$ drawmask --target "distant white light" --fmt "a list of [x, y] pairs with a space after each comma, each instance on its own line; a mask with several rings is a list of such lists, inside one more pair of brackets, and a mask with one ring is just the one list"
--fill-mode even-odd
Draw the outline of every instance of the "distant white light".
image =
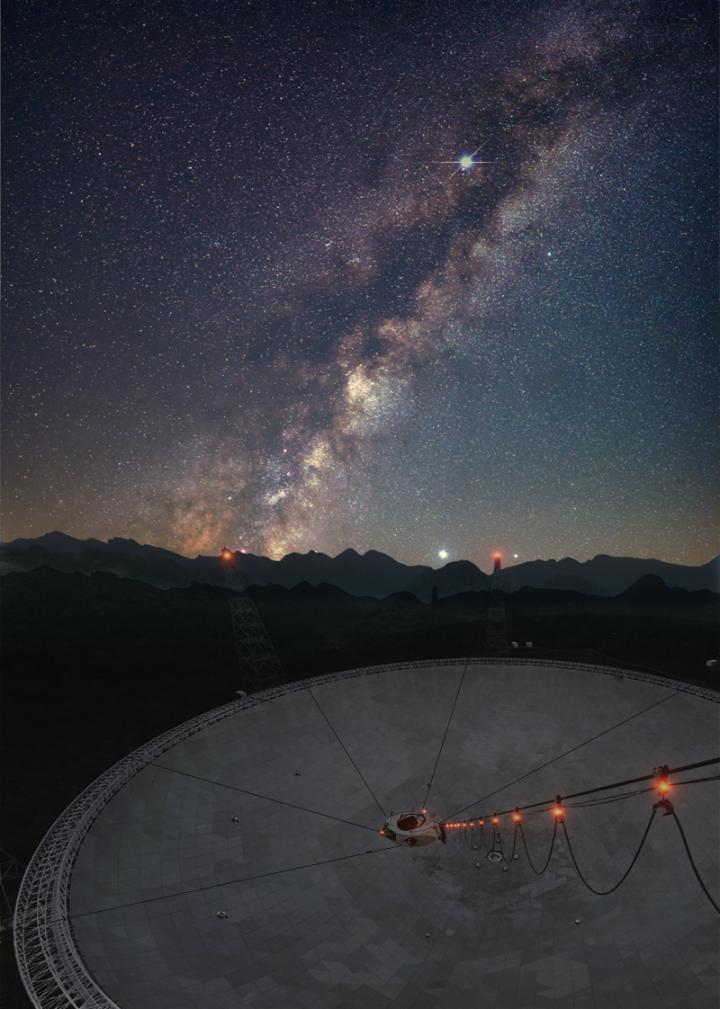
[[517, 553], [513, 553], [513, 557], [514, 559], [518, 559], [519, 555]]
[[438, 550], [438, 557], [442, 560], [444, 560], [448, 558], [449, 554], [447, 550], [443, 548], [442, 548]]
[[477, 166], [491, 164], [492, 162], [484, 160], [479, 160], [476, 156], [484, 145], [482, 143], [477, 149], [470, 154], [465, 154], [453, 160], [436, 162], [438, 164], [455, 165], [455, 169], [449, 177], [448, 181], [460, 172], [466, 173], [469, 172]]

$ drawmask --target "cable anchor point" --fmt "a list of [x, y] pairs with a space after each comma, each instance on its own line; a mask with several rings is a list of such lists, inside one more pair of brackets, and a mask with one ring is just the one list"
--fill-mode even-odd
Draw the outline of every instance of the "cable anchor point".
[[653, 805], [653, 810], [663, 809], [663, 816], [674, 815], [674, 808], [672, 803], [668, 798], [663, 798]]

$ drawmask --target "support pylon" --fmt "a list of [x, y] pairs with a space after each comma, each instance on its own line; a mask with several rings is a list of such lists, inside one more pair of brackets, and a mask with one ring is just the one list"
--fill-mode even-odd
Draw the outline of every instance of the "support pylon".
[[280, 660], [270, 638], [259, 611], [248, 591], [239, 570], [238, 553], [224, 547], [220, 555], [229, 594], [229, 605], [238, 658], [241, 668], [249, 673], [253, 690], [260, 690], [277, 685], [286, 681]]
[[497, 552], [494, 556], [494, 565], [490, 583], [486, 631], [486, 647], [489, 652], [498, 653], [504, 653], [507, 649], [507, 628], [504, 586], [502, 579], [501, 555]]

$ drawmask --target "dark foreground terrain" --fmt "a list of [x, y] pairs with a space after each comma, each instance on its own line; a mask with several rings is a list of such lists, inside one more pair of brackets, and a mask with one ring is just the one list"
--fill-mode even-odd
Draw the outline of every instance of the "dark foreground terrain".
[[[2, 846], [26, 862], [51, 821], [86, 783], [136, 746], [182, 720], [232, 699], [237, 689], [252, 689], [237, 661], [225, 588], [203, 585], [167, 590], [107, 574], [82, 575], [39, 569], [29, 573], [13, 573], [3, 577], [3, 651], [2, 760], [6, 798]], [[488, 592], [470, 592], [425, 604], [406, 592], [379, 599], [347, 595], [337, 587], [301, 585], [291, 589], [268, 586], [252, 590], [290, 680], [373, 663], [484, 653]], [[610, 599], [562, 591], [528, 589], [505, 595], [509, 641], [518, 641], [524, 654], [526, 641], [533, 641], [533, 655], [645, 667], [701, 684], [720, 679], [704, 662], [718, 652], [718, 595], [705, 591], [670, 590], [650, 575], [624, 594]]]
[[[238, 689], [252, 689], [237, 661], [225, 588], [205, 585], [166, 589], [104, 573], [74, 574], [43, 568], [2, 577], [3, 683], [2, 726], [3, 809], [1, 847], [25, 864], [51, 822], [86, 784], [133, 748], [186, 718], [233, 699]], [[704, 663], [718, 654], [718, 594], [667, 588], [656, 576], [648, 576], [617, 597], [600, 597], [559, 590], [527, 589], [505, 595], [508, 652], [646, 668], [710, 687], [718, 684], [720, 672]], [[252, 590], [290, 680], [373, 663], [485, 653], [488, 591], [468, 592], [428, 604], [405, 592], [379, 599], [348, 595], [333, 585], [304, 585], [290, 589], [268, 586]], [[28, 1004], [10, 997], [10, 986], [2, 1004]], [[6, 933], [2, 958], [10, 954]]]

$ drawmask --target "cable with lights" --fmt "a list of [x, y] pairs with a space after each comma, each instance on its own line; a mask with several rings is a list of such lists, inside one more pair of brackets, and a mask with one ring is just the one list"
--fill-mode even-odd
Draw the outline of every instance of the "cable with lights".
[[[658, 811], [673, 817], [680, 833], [684, 848], [693, 872], [706, 897], [716, 911], [720, 914], [720, 907], [711, 895], [698, 870], [681, 823], [668, 796], [672, 788], [704, 782], [720, 780], [719, 774], [670, 782], [670, 775], [720, 763], [720, 756], [706, 760], [674, 768], [664, 765], [656, 768], [652, 774], [596, 787], [562, 796], [495, 813], [489, 818], [493, 828], [493, 850], [499, 850], [506, 865], [500, 831], [501, 817], [510, 815], [514, 827], [513, 846], [510, 860], [514, 860], [519, 833], [531, 870], [538, 876], [543, 875], [550, 865], [558, 832], [558, 826], [562, 829], [573, 865], [582, 883], [595, 895], [606, 896], [616, 891], [629, 876], [643, 849]], [[566, 809], [583, 808], [624, 800], [654, 791], [660, 798], [653, 806], [651, 814], [635, 854], [621, 878], [609, 889], [601, 890], [589, 883], [579, 866], [573, 850], [566, 823]], [[523, 812], [538, 814], [547, 810], [547, 806], [553, 817], [554, 825], [549, 851], [542, 869], [537, 869], [530, 854], [523, 828]], [[566, 800], [591, 795], [651, 779], [655, 782], [649, 787], [568, 804]], [[465, 821], [454, 821], [443, 824], [446, 829], [452, 830], [484, 827], [485, 821], [483, 817]]]
[[[671, 768], [666, 765], [656, 768], [652, 773], [603, 785], [557, 797], [553, 799], [547, 799], [522, 806], [517, 806], [492, 813], [492, 821], [496, 826], [500, 817], [532, 810], [540, 811], [544, 807], [552, 806], [561, 800], [564, 806], [568, 806], [567, 800], [579, 798], [650, 780], [666, 781], [669, 789], [670, 784], [667, 780], [669, 776], [698, 768], [720, 763], [720, 756], [711, 759]], [[649, 788], [626, 793], [621, 796], [609, 797], [608, 801], [655, 790], [660, 785], [655, 785]], [[715, 777], [673, 782], [672, 787], [708, 780], [714, 780]], [[468, 821], [454, 821], [449, 825], [464, 826]], [[473, 817], [477, 822], [480, 818], [489, 819], [488, 814], [481, 814], [481, 817]]]

